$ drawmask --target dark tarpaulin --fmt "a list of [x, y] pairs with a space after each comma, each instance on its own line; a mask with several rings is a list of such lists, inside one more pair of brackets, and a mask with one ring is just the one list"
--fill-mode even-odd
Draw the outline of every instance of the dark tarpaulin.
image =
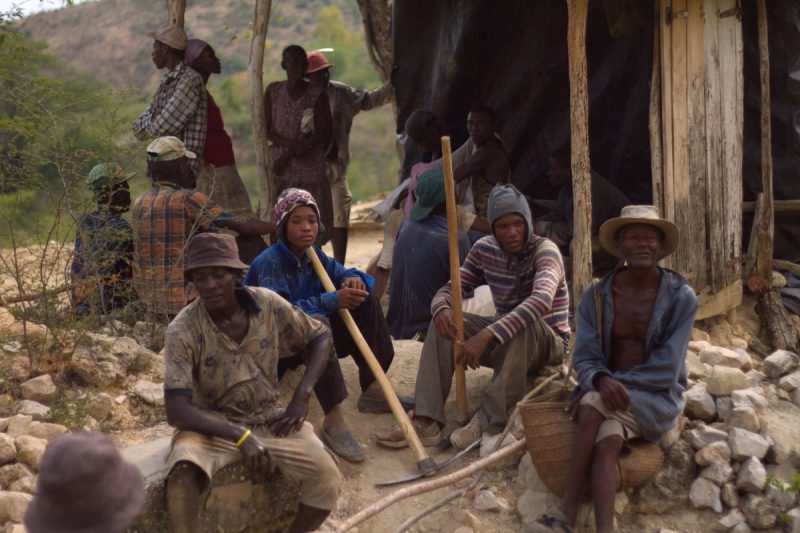
[[[413, 110], [423, 107], [437, 112], [451, 128], [455, 148], [466, 139], [466, 114], [473, 105], [485, 103], [497, 111], [502, 137], [509, 152], [515, 183], [531, 196], [539, 198], [555, 195], [544, 180], [548, 154], [569, 142], [569, 83], [567, 49], [567, 10], [565, 0], [396, 0], [394, 6], [394, 48], [398, 74], [396, 85], [399, 129]], [[610, 0], [591, 4], [587, 26], [587, 50], [590, 102], [590, 149], [593, 168], [621, 188], [633, 201], [651, 202], [651, 179], [648, 125], [649, 95], [652, 60], [652, 12], [637, 0]]]
[[[769, 0], [766, 4], [768, 15], [768, 25], [770, 60], [771, 123], [773, 166], [773, 187], [775, 200], [800, 199], [800, 4], [795, 0]], [[743, 193], [745, 201], [753, 201], [761, 190], [761, 151], [760, 113], [761, 103], [757, 15], [755, 2], [743, 2], [744, 81], [744, 188]], [[774, 251], [775, 257], [795, 261], [800, 260], [800, 213], [776, 213]], [[752, 212], [744, 217], [745, 239], [749, 238], [753, 217]]]

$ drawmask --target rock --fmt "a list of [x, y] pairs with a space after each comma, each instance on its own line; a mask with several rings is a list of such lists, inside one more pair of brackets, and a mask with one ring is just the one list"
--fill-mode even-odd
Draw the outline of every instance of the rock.
[[457, 528], [452, 532], [455, 533], [474, 533], [474, 529], [471, 527], [466, 526], [462, 526]]
[[93, 395], [89, 398], [86, 409], [88, 414], [95, 419], [99, 421], [105, 420], [111, 413], [113, 406], [113, 400], [109, 394], [103, 393], [100, 393]]
[[691, 339], [688, 345], [688, 349], [698, 354], [705, 350], [713, 348], [713, 345], [709, 342], [710, 338], [706, 339]]
[[708, 344], [710, 347], [710, 335], [704, 331], [697, 328], [693, 328], [691, 334], [691, 340], [689, 344], [691, 349], [693, 343], [696, 345], [701, 344]]
[[687, 493], [686, 489], [692, 482], [695, 470], [692, 447], [686, 442], [679, 439], [666, 453], [664, 464], [661, 469], [653, 478], [646, 482], [636, 496], [636, 511], [643, 513], [662, 513], [677, 508], [685, 507], [687, 503]]
[[7, 434], [13, 438], [15, 438], [28, 432], [33, 420], [32, 416], [19, 414], [13, 416], [8, 419], [8, 425], [6, 431]]
[[37, 489], [37, 482], [36, 477], [32, 476], [28, 476], [19, 479], [11, 484], [9, 487], [10, 491], [27, 493], [28, 494], [35, 494]]
[[797, 356], [793, 353], [786, 350], [777, 350], [764, 359], [762, 370], [767, 377], [773, 379], [777, 379], [793, 370], [797, 365]]
[[93, 353], [92, 350], [84, 346], [80, 346], [75, 349], [70, 362], [70, 368], [81, 381], [87, 385], [106, 388], [115, 385], [118, 378], [123, 379], [125, 374], [123, 370], [116, 359], [112, 360], [102, 360]]
[[751, 533], [751, 529], [747, 523], [746, 521], [742, 522], [741, 522], [735, 526], [729, 531], [732, 533]]
[[777, 395], [779, 399], [785, 401], [790, 402], [791, 398], [790, 393], [784, 390], [780, 389], [777, 390]]
[[720, 488], [712, 482], [707, 479], [699, 478], [692, 483], [689, 493], [689, 498], [692, 506], [699, 509], [706, 508], [710, 508], [719, 513], [723, 510], [720, 498]]
[[163, 384], [156, 384], [146, 380], [139, 380], [134, 386], [134, 394], [139, 398], [149, 404], [158, 406], [159, 405], [164, 405], [164, 399]]
[[770, 479], [769, 482], [764, 491], [764, 495], [777, 505], [781, 511], [787, 511], [794, 507], [797, 502], [797, 495], [790, 488], [788, 484], [776, 479]]
[[728, 436], [727, 432], [702, 424], [698, 424], [695, 428], [686, 432], [684, 437], [689, 444], [691, 444], [694, 449], [698, 450], [703, 448], [714, 442], [727, 441]]
[[795, 390], [800, 389], [800, 371], [797, 371], [790, 374], [783, 376], [779, 381], [779, 387], [783, 390], [790, 392]]
[[761, 493], [767, 481], [767, 474], [766, 470], [760, 461], [756, 457], [751, 457], [742, 463], [737, 474], [736, 485], [739, 490], [751, 493]]
[[732, 337], [730, 340], [730, 344], [733, 350], [739, 349], [746, 350], [748, 347], [748, 343], [745, 339], [738, 337]]
[[539, 476], [538, 473], [533, 465], [529, 454], [525, 453], [520, 461], [518, 469], [517, 485], [521, 493], [528, 489], [538, 492], [547, 492], [548, 490], [544, 483]]
[[0, 414], [5, 416], [13, 414], [14, 402], [13, 397], [9, 394], [0, 394]]
[[705, 466], [710, 465], [716, 462], [724, 462], [726, 463], [730, 461], [731, 451], [728, 442], [720, 441], [709, 444], [697, 452], [694, 457], [695, 461], [698, 465]]
[[739, 506], [739, 500], [738, 493], [734, 484], [732, 483], [726, 483], [721, 490], [721, 498], [724, 504], [729, 508], [734, 509]]
[[148, 349], [142, 346], [135, 340], [129, 337], [118, 337], [95, 334], [89, 334], [95, 346], [95, 352], [99, 349], [110, 353], [120, 364], [126, 373], [131, 372], [137, 372], [146, 369], [155, 354]]
[[29, 494], [17, 492], [3, 491], [0, 494], [0, 522], [14, 521], [12, 522], [22, 523], [24, 519], [24, 515], [33, 497]]
[[[481, 439], [480, 452], [480, 457], [484, 457], [492, 453], [501, 434], [494, 434], [494, 435], [484, 432], [484, 433]], [[501, 447], [515, 442], [517, 439], [509, 432], [501, 445]], [[502, 462], [507, 466], [513, 464], [516, 459], [512, 457], [509, 461]]]
[[800, 530], [800, 507], [796, 507], [786, 513], [788, 524], [791, 529], [792, 533], [798, 533]]
[[688, 351], [686, 355], [686, 361], [688, 376], [691, 379], [701, 379], [706, 377], [706, 369], [698, 356], [693, 351]]
[[787, 286], [787, 280], [785, 276], [779, 272], [773, 270], [771, 274], [770, 286], [774, 288], [783, 288]]
[[730, 416], [733, 407], [731, 398], [728, 396], [720, 396], [715, 399], [715, 403], [717, 412], [718, 419], [724, 422], [727, 422]]
[[731, 397], [734, 407], [752, 407], [758, 409], [760, 409], [768, 406], [768, 402], [763, 393], [763, 389], [759, 387], [751, 387], [744, 389], [736, 390], [731, 393]]
[[510, 503], [505, 497], [501, 496], [497, 496], [497, 502], [500, 508], [500, 512], [505, 512], [511, 510], [511, 505]]
[[526, 488], [519, 496], [517, 500], [517, 511], [523, 524], [529, 524], [533, 522], [538, 518], [552, 505], [558, 502], [558, 498], [554, 494], [547, 492], [537, 492]]
[[30, 400], [21, 400], [17, 407], [17, 414], [31, 416], [33, 420], [40, 421], [46, 419], [50, 416], [50, 408], [40, 403]]
[[770, 446], [769, 442], [762, 436], [756, 433], [740, 428], [732, 428], [728, 436], [728, 444], [730, 448], [732, 458], [736, 460], [743, 460], [749, 457], [763, 458], [766, 454]]
[[662, 434], [661, 438], [660, 443], [662, 450], [666, 450], [670, 447], [679, 439], [681, 435], [683, 430], [683, 426], [687, 418], [683, 417], [680, 417], [679, 421], [671, 428]]
[[733, 349], [739, 358], [742, 364], [741, 369], [746, 373], [753, 369], [752, 359], [747, 351], [746, 352], [746, 347], [737, 347]]
[[759, 385], [766, 377], [764, 374], [757, 370], [751, 369], [745, 373], [747, 378], [747, 382], [748, 388], [758, 387]]
[[485, 489], [477, 492], [473, 500], [473, 506], [477, 511], [499, 512], [501, 508], [496, 496], [490, 491]]
[[718, 461], [708, 466], [701, 471], [699, 477], [706, 479], [721, 487], [733, 477], [733, 470], [728, 462]]
[[16, 447], [14, 443], [14, 439], [8, 435], [0, 432], [0, 465], [5, 465], [15, 460], [17, 455]]
[[0, 467], [0, 485], [7, 487], [19, 479], [34, 475], [32, 470], [20, 463], [14, 463]]
[[53, 382], [52, 377], [48, 374], [44, 374], [26, 381], [20, 385], [20, 391], [23, 398], [29, 400], [40, 402], [48, 402], [53, 400], [57, 395], [58, 391]]
[[20, 462], [30, 467], [35, 471], [38, 471], [42, 456], [48, 444], [46, 440], [26, 435], [22, 435], [15, 440], [17, 451], [17, 457]]
[[747, 387], [747, 379], [744, 373], [740, 369], [722, 366], [715, 366], [711, 374], [707, 380], [707, 389], [709, 393], [718, 396], [730, 395], [733, 391]]
[[752, 432], [757, 433], [761, 430], [761, 422], [753, 407], [737, 407], [732, 410], [729, 422], [731, 426], [745, 429]]
[[748, 524], [755, 529], [766, 529], [774, 526], [778, 516], [779, 510], [777, 506], [764, 496], [755, 494], [748, 494], [743, 498], [742, 511], [747, 520]]
[[701, 362], [713, 366], [722, 366], [740, 369], [747, 367], [747, 369], [751, 368], [749, 358], [745, 361], [736, 351], [721, 347], [714, 346], [701, 352], [699, 358]]
[[46, 440], [49, 444], [61, 436], [69, 432], [68, 428], [60, 424], [36, 422], [32, 424], [28, 433], [30, 436]]
[[716, 413], [716, 406], [713, 397], [708, 393], [704, 387], [696, 386], [687, 391], [684, 396], [685, 398], [685, 406], [684, 413], [690, 418], [702, 420], [706, 422], [710, 422], [714, 420]]
[[723, 517], [719, 519], [718, 523], [726, 530], [728, 530], [734, 527], [740, 523], [746, 521], [745, 517], [742, 512], [736, 509], [732, 509], [730, 512]]
[[793, 390], [790, 397], [793, 404], [799, 407], [800, 407], [800, 389], [798, 389], [794, 391]]

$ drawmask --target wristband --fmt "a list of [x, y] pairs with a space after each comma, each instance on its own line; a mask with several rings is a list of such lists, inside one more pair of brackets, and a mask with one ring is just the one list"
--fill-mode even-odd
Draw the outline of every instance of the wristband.
[[236, 443], [236, 447], [238, 448], [250, 437], [251, 433], [252, 433], [250, 429], [247, 429]]

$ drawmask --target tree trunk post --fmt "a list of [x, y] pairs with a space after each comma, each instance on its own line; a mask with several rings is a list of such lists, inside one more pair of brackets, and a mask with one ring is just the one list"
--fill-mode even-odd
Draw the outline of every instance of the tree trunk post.
[[588, 10], [588, 0], [567, 0], [568, 10], [568, 47], [570, 94], [571, 140], [571, 163], [574, 205], [573, 223], [574, 227], [571, 247], [572, 263], [572, 297], [574, 302], [580, 301], [581, 294], [591, 281], [592, 273], [592, 250], [591, 245], [592, 209], [588, 120], [588, 92], [586, 46], [586, 30]]
[[388, 80], [393, 64], [393, 44], [391, 38], [391, 10], [388, 0], [358, 0], [364, 31], [364, 36], [367, 50], [371, 60], [382, 81]]
[[761, 108], [761, 160], [763, 207], [762, 216], [753, 223], [758, 225], [758, 243], [756, 265], [756, 273], [769, 283], [772, 273], [774, 223], [773, 200], [773, 177], [771, 135], [771, 121], [770, 74], [768, 40], [768, 30], [766, 0], [757, 0], [758, 18], [758, 34], [760, 65]]
[[251, 122], [259, 182], [259, 214], [262, 219], [270, 220], [273, 206], [273, 193], [271, 170], [269, 163], [268, 147], [266, 132], [265, 112], [263, 98], [263, 67], [265, 43], [271, 10], [271, 0], [256, 0], [251, 44], [247, 74], [250, 97], [251, 117]]
[[168, 25], [176, 25], [182, 28], [184, 27], [184, 18], [186, 6], [186, 0], [168, 0]]

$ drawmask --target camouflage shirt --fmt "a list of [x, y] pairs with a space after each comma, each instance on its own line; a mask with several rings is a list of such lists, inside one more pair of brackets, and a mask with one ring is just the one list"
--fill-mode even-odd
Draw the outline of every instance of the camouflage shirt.
[[213, 321], [199, 299], [186, 306], [170, 324], [166, 332], [165, 345], [166, 372], [164, 385], [165, 396], [190, 395], [193, 404], [202, 409], [221, 412], [230, 420], [251, 425], [262, 424], [278, 413], [279, 387], [277, 373], [278, 359], [299, 354], [313, 339], [330, 333], [324, 324], [311, 318], [275, 293], [266, 288], [236, 288], [238, 298], [249, 314], [249, 328], [242, 342], [238, 344], [222, 332]]

